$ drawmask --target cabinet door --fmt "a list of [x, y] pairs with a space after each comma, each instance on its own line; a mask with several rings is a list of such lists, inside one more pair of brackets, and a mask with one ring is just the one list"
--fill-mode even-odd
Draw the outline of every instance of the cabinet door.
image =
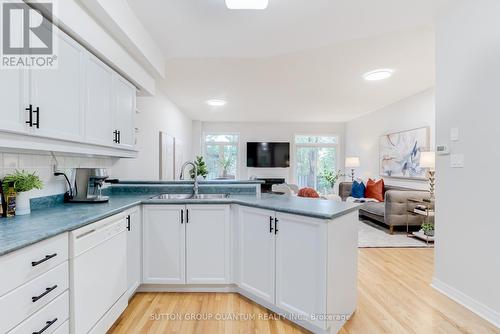
[[24, 98], [26, 79], [26, 71], [21, 69], [3, 69], [0, 78], [0, 99], [1, 103], [0, 112], [0, 130], [19, 132], [26, 132], [27, 130], [25, 121], [27, 120], [27, 114], [24, 109], [28, 106], [25, 103]]
[[120, 141], [117, 145], [122, 147], [131, 148], [135, 145], [135, 136], [134, 119], [136, 100], [136, 88], [120, 76], [115, 74], [114, 77], [114, 85], [115, 101], [113, 121], [114, 130], [119, 131], [119, 137]]
[[230, 258], [229, 254], [230, 242], [230, 209], [229, 205], [186, 205], [186, 269], [187, 275], [186, 279], [188, 284], [225, 284], [229, 282], [230, 268]]
[[274, 211], [263, 210], [245, 207], [240, 207], [239, 214], [239, 284], [240, 288], [271, 303], [274, 303], [275, 281], [275, 236], [272, 230], [273, 224], [270, 220], [274, 218]]
[[86, 83], [85, 126], [85, 142], [111, 146], [114, 145], [113, 138], [112, 119], [113, 115], [112, 100], [113, 71], [93, 55], [87, 54], [85, 61]]
[[130, 298], [140, 284], [142, 275], [142, 244], [141, 240], [142, 232], [142, 218], [140, 214], [140, 206], [128, 212], [127, 221], [128, 219], [127, 226], [127, 293]]
[[[326, 308], [327, 232], [327, 223], [321, 220], [293, 215], [276, 213], [278, 231], [276, 235], [276, 305], [281, 308], [291, 313], [306, 316], [313, 314], [326, 314]], [[324, 329], [326, 321], [312, 321]]]
[[77, 43], [64, 33], [60, 31], [57, 34], [58, 67], [54, 69], [39, 70], [35, 69], [30, 71], [31, 81], [31, 95], [30, 102], [34, 108], [39, 108], [39, 128], [33, 127], [31, 132], [37, 135], [59, 139], [83, 141], [83, 126], [84, 122], [83, 113], [83, 99], [84, 95], [83, 82], [83, 62], [84, 48]]
[[184, 205], [149, 205], [143, 207], [143, 282], [155, 284], [185, 284], [185, 224], [181, 219], [181, 213], [184, 209]]

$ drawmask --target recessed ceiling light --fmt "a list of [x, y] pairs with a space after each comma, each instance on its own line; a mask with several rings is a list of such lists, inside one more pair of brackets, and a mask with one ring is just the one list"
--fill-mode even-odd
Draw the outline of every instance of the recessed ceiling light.
[[225, 100], [219, 99], [210, 99], [205, 102], [210, 106], [215, 107], [220, 107], [226, 105], [227, 102]]
[[372, 71], [368, 72], [363, 75], [364, 80], [371, 81], [377, 81], [386, 79], [392, 76], [392, 75], [394, 71], [391, 69], [377, 69]]
[[253, 9], [262, 10], [267, 8], [268, 6], [268, 1], [270, 0], [225, 0], [225, 1], [227, 8], [232, 9]]

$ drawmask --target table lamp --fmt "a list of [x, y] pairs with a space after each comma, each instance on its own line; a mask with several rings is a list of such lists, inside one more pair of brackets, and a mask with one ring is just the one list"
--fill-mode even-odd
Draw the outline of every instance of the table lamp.
[[420, 167], [423, 168], [428, 168], [429, 181], [430, 185], [430, 197], [431, 201], [435, 200], [434, 190], [435, 184], [435, 152], [421, 152], [420, 157]]
[[351, 168], [351, 177], [352, 183], [354, 180], [354, 169], [360, 166], [360, 161], [359, 157], [346, 157], [345, 162], [345, 167], [347, 168]]

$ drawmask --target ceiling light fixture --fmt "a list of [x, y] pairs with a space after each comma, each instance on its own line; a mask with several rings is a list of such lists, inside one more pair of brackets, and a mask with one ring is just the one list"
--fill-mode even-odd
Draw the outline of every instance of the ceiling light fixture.
[[248, 9], [263, 10], [267, 8], [269, 0], [225, 0], [225, 1], [227, 8], [232, 9]]
[[227, 102], [225, 100], [219, 99], [211, 99], [206, 101], [206, 102], [209, 106], [216, 107], [221, 107], [225, 105], [226, 105]]
[[372, 71], [371, 71], [364, 74], [363, 75], [364, 80], [369, 81], [377, 81], [386, 79], [390, 77], [391, 77], [394, 72], [394, 70], [390, 69], [377, 69]]

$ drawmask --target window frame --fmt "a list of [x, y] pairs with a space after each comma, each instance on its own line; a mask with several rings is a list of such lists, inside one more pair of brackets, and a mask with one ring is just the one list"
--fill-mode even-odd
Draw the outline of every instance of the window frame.
[[[207, 143], [209, 145], [220, 145], [219, 152], [219, 158], [221, 153], [223, 154], [223, 146], [235, 146], [237, 152], [236, 159], [236, 163], [235, 170], [236, 170], [235, 177], [236, 181], [239, 177], [240, 161], [240, 137], [241, 139], [240, 133], [236, 132], [227, 132], [210, 131], [202, 133], [202, 154], [206, 162]], [[222, 135], [228, 135], [237, 136], [237, 141], [231, 142], [206, 141], [206, 137], [210, 135], [215, 135], [213, 136]]]
[[[323, 147], [328, 148], [335, 148], [335, 159], [336, 163], [335, 170], [341, 170], [343, 166], [340, 161], [341, 154], [340, 150], [341, 146], [341, 135], [337, 134], [321, 134], [299, 133], [295, 133], [293, 136], [293, 158], [294, 160], [292, 174], [294, 183], [298, 185], [297, 171], [298, 161], [298, 148], [319, 148]], [[336, 143], [296, 143], [297, 136], [323, 137], [336, 137]]]

